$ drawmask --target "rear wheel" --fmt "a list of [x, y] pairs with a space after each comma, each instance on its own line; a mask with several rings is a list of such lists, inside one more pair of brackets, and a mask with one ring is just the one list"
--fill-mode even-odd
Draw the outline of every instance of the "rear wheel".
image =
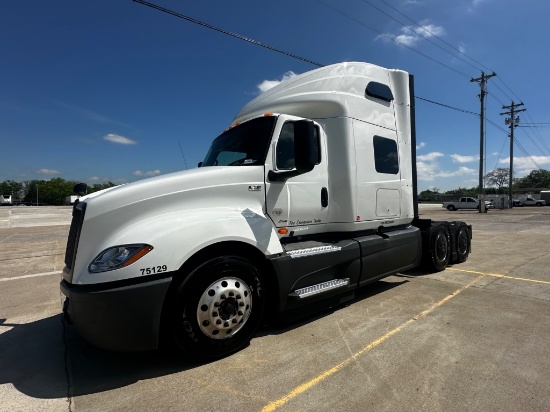
[[456, 262], [461, 263], [467, 260], [471, 247], [470, 243], [471, 243], [469, 230], [467, 226], [464, 222], [461, 222], [457, 230], [455, 235], [456, 249]]
[[441, 223], [430, 227], [425, 241], [423, 247], [425, 246], [424, 253], [424, 265], [428, 270], [437, 272], [444, 270], [450, 261], [451, 251], [451, 247], [450, 231], [446, 224]]
[[456, 209], [457, 208], [453, 205], [448, 205], [447, 209], [450, 211], [455, 211]]
[[265, 302], [262, 278], [258, 269], [246, 259], [236, 256], [227, 256], [210, 260], [196, 268], [175, 290], [169, 316], [173, 337], [178, 348], [187, 355], [210, 359], [222, 357], [237, 351], [247, 345], [259, 326], [265, 307]]

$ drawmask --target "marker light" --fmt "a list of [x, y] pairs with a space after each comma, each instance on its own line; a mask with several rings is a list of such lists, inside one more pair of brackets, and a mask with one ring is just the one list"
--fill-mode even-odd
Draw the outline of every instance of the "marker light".
[[152, 246], [145, 244], [134, 244], [130, 245], [122, 245], [109, 248], [100, 253], [92, 262], [89, 266], [88, 269], [90, 273], [99, 273], [119, 269], [130, 265], [140, 259], [152, 250], [154, 250]]
[[278, 228], [278, 233], [282, 235], [286, 235], [288, 233], [288, 229], [286, 228], [280, 228], [279, 230]]

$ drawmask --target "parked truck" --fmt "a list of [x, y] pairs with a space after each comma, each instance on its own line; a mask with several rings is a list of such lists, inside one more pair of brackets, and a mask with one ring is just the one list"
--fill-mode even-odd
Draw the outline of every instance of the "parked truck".
[[[478, 199], [471, 197], [462, 197], [457, 201], [443, 202], [442, 206], [450, 211], [455, 211], [459, 209], [475, 209], [479, 210], [480, 204]], [[490, 201], [485, 201], [485, 210], [495, 207]]]
[[542, 199], [535, 199], [531, 196], [527, 196], [517, 199], [517, 206], [523, 207], [524, 206], [535, 206], [539, 207], [544, 206], [546, 205], [546, 201], [541, 198]]
[[[63, 308], [65, 316], [87, 340], [100, 347], [122, 351], [155, 349], [166, 339], [187, 355], [209, 358], [220, 357], [239, 350], [249, 342], [261, 322], [274, 316], [292, 318], [319, 307], [340, 304], [353, 298], [358, 289], [380, 279], [424, 264], [427, 270], [442, 271], [449, 262], [464, 262], [470, 253], [471, 227], [463, 222], [436, 222], [418, 217], [415, 148], [416, 144], [413, 76], [401, 70], [388, 70], [369, 63], [339, 63], [308, 72], [286, 81], [255, 98], [238, 113], [228, 130], [216, 138], [198, 169], [174, 173], [108, 189], [81, 197], [74, 207], [60, 289], [66, 297]], [[74, 192], [84, 194], [80, 186]]]
[[3, 194], [5, 195], [0, 195], [0, 205], [12, 205], [12, 195], [11, 195]]

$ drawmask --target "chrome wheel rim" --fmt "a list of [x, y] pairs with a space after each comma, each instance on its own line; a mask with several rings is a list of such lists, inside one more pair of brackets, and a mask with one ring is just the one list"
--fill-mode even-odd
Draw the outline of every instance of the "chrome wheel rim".
[[210, 285], [201, 295], [197, 308], [197, 318], [198, 324], [202, 332], [207, 336], [213, 339], [227, 339], [231, 337], [241, 330], [246, 323], [251, 312], [252, 304], [252, 294], [251, 290], [247, 284], [239, 278], [231, 277], [227, 277], [218, 280]]

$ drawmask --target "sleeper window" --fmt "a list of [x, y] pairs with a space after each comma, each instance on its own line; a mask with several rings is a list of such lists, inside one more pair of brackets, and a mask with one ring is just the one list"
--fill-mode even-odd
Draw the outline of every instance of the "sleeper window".
[[399, 167], [397, 145], [394, 140], [378, 136], [374, 136], [373, 140], [375, 161], [375, 168], [378, 173], [393, 174], [399, 174]]

